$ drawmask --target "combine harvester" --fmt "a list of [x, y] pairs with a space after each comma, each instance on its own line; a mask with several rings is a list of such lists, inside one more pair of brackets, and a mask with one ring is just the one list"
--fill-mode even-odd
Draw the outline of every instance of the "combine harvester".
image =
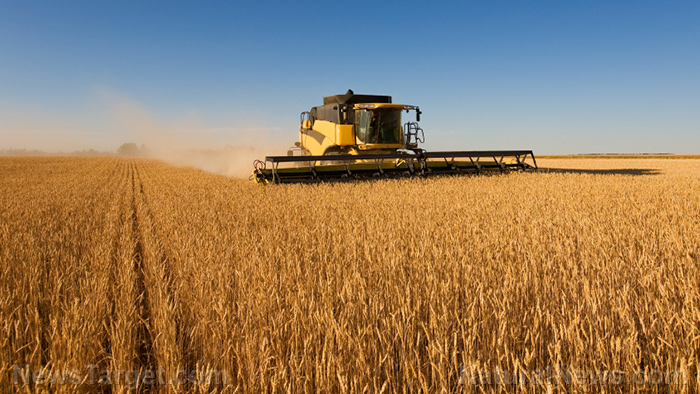
[[[421, 111], [417, 106], [392, 103], [392, 96], [356, 95], [350, 89], [346, 94], [324, 97], [324, 104], [301, 114], [301, 125], [299, 131], [299, 141], [288, 151], [287, 156], [266, 156], [265, 161], [255, 160], [252, 178], [262, 184], [349, 180], [473, 173], [488, 171], [501, 171], [538, 169], [532, 150], [476, 151], [455, 151], [427, 152], [417, 146], [425, 140], [423, 131], [419, 126]], [[416, 122], [401, 123], [402, 111], [416, 111]]]

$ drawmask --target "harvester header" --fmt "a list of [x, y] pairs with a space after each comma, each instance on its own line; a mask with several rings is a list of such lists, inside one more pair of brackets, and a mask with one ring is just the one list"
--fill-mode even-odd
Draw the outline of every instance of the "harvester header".
[[[261, 183], [315, 182], [321, 181], [445, 174], [478, 173], [484, 171], [530, 170], [538, 168], [531, 150], [503, 151], [467, 151], [427, 152], [418, 146], [425, 141], [425, 135], [419, 124], [421, 112], [418, 106], [393, 103], [391, 96], [379, 95], [355, 95], [351, 89], [345, 94], [324, 97], [323, 104], [300, 114], [299, 141], [288, 151], [287, 156], [267, 156], [264, 161], [256, 160], [252, 178]], [[402, 123], [402, 114], [415, 110], [416, 120]]]

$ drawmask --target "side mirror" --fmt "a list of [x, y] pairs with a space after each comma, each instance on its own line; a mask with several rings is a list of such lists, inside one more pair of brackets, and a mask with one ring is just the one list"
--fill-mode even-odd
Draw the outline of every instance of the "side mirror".
[[416, 109], [416, 121], [419, 122], [420, 122], [420, 116], [422, 112], [418, 109]]

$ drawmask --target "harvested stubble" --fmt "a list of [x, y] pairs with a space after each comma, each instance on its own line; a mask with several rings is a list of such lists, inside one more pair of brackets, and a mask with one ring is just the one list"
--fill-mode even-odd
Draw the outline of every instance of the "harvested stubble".
[[[700, 160], [548, 160], [542, 166], [573, 168], [565, 171], [334, 184], [265, 187], [153, 161], [124, 159], [0, 158], [0, 259], [0, 353], [2, 390], [146, 392], [468, 392], [495, 391], [630, 392], [695, 392], [700, 386]], [[110, 371], [113, 385], [103, 385], [79, 373], [82, 382], [39, 381], [26, 385], [28, 371], [55, 377], [66, 371], [86, 371]], [[182, 371], [217, 371], [206, 380], [184, 382]], [[141, 371], [141, 380], [129, 375], [115, 378], [120, 371]], [[154, 384], [145, 379], [148, 371], [159, 371]]]

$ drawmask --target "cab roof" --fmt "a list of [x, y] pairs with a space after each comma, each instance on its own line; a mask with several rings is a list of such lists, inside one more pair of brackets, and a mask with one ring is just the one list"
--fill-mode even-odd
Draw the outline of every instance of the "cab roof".
[[391, 104], [392, 100], [391, 96], [381, 95], [368, 95], [354, 94], [353, 90], [348, 90], [345, 94], [329, 96], [324, 97], [324, 105], [335, 104], [348, 104], [371, 103]]

